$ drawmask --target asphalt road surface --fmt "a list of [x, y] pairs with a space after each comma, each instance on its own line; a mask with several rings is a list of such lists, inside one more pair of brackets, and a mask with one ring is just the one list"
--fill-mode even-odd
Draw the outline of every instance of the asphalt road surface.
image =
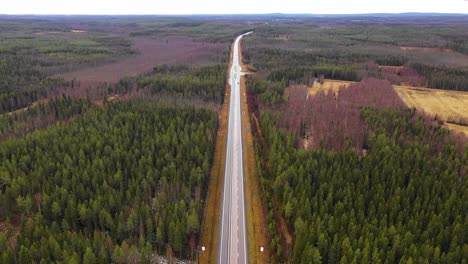
[[248, 263], [247, 242], [244, 189], [243, 164], [241, 112], [240, 85], [241, 67], [239, 63], [239, 43], [242, 37], [251, 33], [250, 32], [237, 37], [234, 43], [232, 61], [229, 80], [231, 88], [228, 131], [225, 168], [224, 189], [222, 197], [222, 205], [221, 226], [219, 238], [220, 240], [218, 252], [218, 263], [223, 264], [241, 264]]

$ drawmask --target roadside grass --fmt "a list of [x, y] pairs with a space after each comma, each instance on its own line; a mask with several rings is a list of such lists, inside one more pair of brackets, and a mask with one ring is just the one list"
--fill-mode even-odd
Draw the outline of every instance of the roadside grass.
[[[219, 237], [219, 229], [221, 213], [221, 207], [224, 178], [226, 153], [227, 141], [227, 137], [231, 88], [227, 82], [226, 84], [224, 101], [219, 114], [219, 125], [217, 134], [215, 154], [209, 184], [207, 198], [205, 206], [205, 213], [203, 219], [201, 235], [199, 246], [204, 246], [206, 251], [200, 254], [200, 263], [217, 263], [217, 256]], [[227, 80], [229, 80], [229, 73], [232, 63], [232, 54], [230, 51], [228, 67], [226, 71], [227, 76]], [[233, 46], [231, 43], [231, 50]]]
[[[260, 194], [259, 182], [256, 173], [256, 165], [253, 138], [252, 133], [246, 128], [251, 127], [250, 120], [250, 114], [248, 111], [245, 78], [241, 78], [241, 96], [242, 126], [243, 148], [244, 180], [247, 226], [249, 263], [268, 263], [269, 255], [267, 237], [266, 239], [265, 215]], [[228, 125], [229, 115], [230, 93], [231, 86], [226, 84], [226, 97], [219, 116], [219, 124], [215, 155], [209, 185], [201, 237], [200, 246], [205, 246], [206, 251], [200, 254], [200, 263], [216, 263], [219, 235], [219, 230], [222, 201], [221, 197], [223, 190], [224, 175]], [[228, 72], [232, 62], [232, 56], [231, 54]], [[261, 245], [265, 250], [260, 252]]]
[[[256, 160], [254, 145], [254, 141], [251, 128], [250, 115], [248, 105], [246, 79], [245, 77], [241, 77], [241, 105], [242, 125], [244, 180], [245, 197], [247, 224], [249, 263], [269, 263], [269, 254], [266, 227], [266, 219], [261, 197], [259, 181], [257, 173]], [[244, 71], [248, 69], [247, 65], [240, 64]], [[263, 251], [260, 251], [260, 247], [263, 247]], [[239, 62], [242, 62], [242, 58], [240, 58]], [[243, 52], [239, 52], [240, 56]]]
[[200, 252], [200, 263], [216, 263], [219, 235], [218, 237], [221, 211], [221, 197], [223, 190], [224, 174], [226, 153], [227, 135], [230, 94], [230, 89], [229, 85], [226, 85], [226, 91], [227, 95], [219, 115], [219, 123], [220, 123], [217, 134], [215, 156], [213, 163], [205, 209], [204, 221], [203, 222], [201, 240], [198, 246], [204, 246], [206, 251], [204, 252]]
[[[246, 209], [248, 237], [248, 250], [250, 263], [268, 263], [269, 255], [268, 246], [269, 244], [266, 237], [266, 229], [265, 225], [266, 221], [265, 214], [262, 204], [258, 177], [256, 173], [256, 164], [253, 137], [251, 130], [247, 130], [247, 128], [251, 128], [250, 117], [248, 110], [246, 91], [246, 85], [245, 78], [242, 78], [241, 83], [241, 91], [242, 127], [244, 170], [244, 180], [246, 203]], [[260, 247], [263, 247], [263, 252], [260, 251]]]

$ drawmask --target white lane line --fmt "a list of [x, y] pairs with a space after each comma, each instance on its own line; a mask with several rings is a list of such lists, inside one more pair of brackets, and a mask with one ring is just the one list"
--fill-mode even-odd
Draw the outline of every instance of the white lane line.
[[[239, 259], [239, 254], [243, 253], [243, 263], [248, 263], [247, 259], [246, 240], [244, 187], [243, 172], [242, 131], [242, 121], [240, 101], [240, 74], [241, 76], [239, 61], [239, 43], [242, 37], [250, 33], [238, 36], [234, 44], [233, 55], [233, 63], [231, 67], [230, 76], [231, 93], [229, 110], [228, 135], [226, 153], [225, 178], [223, 201], [222, 222], [220, 250], [218, 259], [220, 263], [224, 264], [226, 259], [224, 248], [227, 243], [227, 260], [231, 261], [231, 250], [238, 254], [235, 263], [242, 263]], [[239, 221], [239, 203], [241, 203], [242, 214], [241, 221]], [[236, 221], [231, 218], [233, 213], [236, 215]], [[232, 202], [236, 202], [236, 210], [234, 210]], [[229, 232], [225, 232], [225, 225], [227, 225]], [[244, 249], [240, 251], [242, 240]], [[241, 227], [242, 233], [238, 232]], [[243, 236], [240, 240], [238, 236]], [[234, 229], [237, 231], [233, 234]], [[224, 240], [226, 235], [227, 241]]]

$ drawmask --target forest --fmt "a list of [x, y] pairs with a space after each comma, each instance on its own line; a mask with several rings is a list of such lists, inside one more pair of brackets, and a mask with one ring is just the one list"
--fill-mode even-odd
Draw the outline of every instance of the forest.
[[36, 101], [47, 98], [51, 93], [66, 85], [62, 79], [51, 78], [53, 74], [69, 71], [75, 69], [107, 63], [132, 54], [130, 47], [130, 41], [123, 36], [117, 36], [102, 32], [73, 32], [71, 27], [65, 21], [57, 22], [46, 20], [10, 19], [0, 18], [0, 77], [0, 114], [24, 108]]
[[[337, 96], [332, 93], [319, 94], [307, 99], [308, 89], [303, 86], [291, 87], [285, 93], [286, 99], [282, 105], [274, 105], [264, 109], [261, 114], [261, 134], [257, 134], [257, 149], [258, 167], [263, 180], [263, 191], [269, 210], [269, 229], [275, 254], [274, 259], [279, 262], [311, 263], [410, 263], [414, 262], [445, 263], [463, 263], [468, 250], [465, 231], [468, 221], [463, 212], [466, 207], [466, 181], [468, 149], [464, 140], [453, 136], [448, 130], [440, 127], [440, 123], [405, 107], [391, 86], [379, 80], [368, 80], [349, 87]], [[280, 218], [287, 221], [295, 237], [294, 245], [287, 245], [277, 227]]]
[[360, 111], [362, 107], [389, 107], [400, 109], [406, 107], [390, 84], [386, 81], [375, 79], [367, 79], [364, 81], [352, 84], [345, 89], [342, 89], [337, 93], [330, 92], [326, 93], [322, 91], [313, 96], [307, 96], [309, 92], [308, 88], [304, 86], [295, 86], [287, 88], [285, 95], [287, 99], [287, 103], [278, 107], [283, 114], [278, 121], [278, 126], [284, 128], [295, 137], [296, 146], [307, 148], [317, 148], [322, 147], [328, 150], [339, 151], [344, 151], [350, 148], [360, 152], [367, 144], [366, 140], [369, 130], [369, 126], [361, 116]]
[[[361, 110], [361, 114], [371, 130], [366, 141], [368, 152], [364, 156], [352, 151], [335, 152], [320, 148], [309, 150], [298, 149], [294, 145], [294, 137], [275, 127], [277, 116], [268, 112], [264, 113], [261, 120], [262, 133], [265, 140], [264, 152], [258, 154], [264, 162], [258, 166], [265, 183], [263, 187], [269, 209], [269, 229], [272, 235], [271, 247], [275, 249], [275, 259], [279, 262], [290, 261], [294, 263], [465, 263], [468, 256], [467, 232], [468, 220], [464, 212], [467, 207], [467, 166], [468, 149], [458, 150], [455, 142], [450, 139], [446, 130], [425, 124], [422, 118], [413, 110], [398, 110], [390, 108], [377, 109], [368, 107]], [[294, 245], [285, 245], [276, 227], [278, 216], [273, 215], [276, 210], [289, 223], [295, 238]], [[443, 142], [434, 146], [428, 144], [423, 140], [430, 136], [436, 142]]]
[[[224, 101], [227, 65], [157, 65], [150, 72], [124, 78], [116, 83], [101, 83], [95, 87], [79, 80], [66, 81], [58, 78], [53, 78], [53, 74], [110, 62], [125, 56], [132, 56], [127, 33], [115, 37], [99, 28], [108, 25], [104, 18], [95, 22], [71, 19], [57, 22], [39, 21], [37, 27], [30, 27], [27, 20], [8, 24], [1, 22], [3, 28], [0, 53], [0, 71], [2, 78], [0, 88], [0, 263], [47, 263], [56, 262], [79, 263], [151, 263], [159, 255], [181, 259], [194, 259], [201, 227], [218, 123], [217, 110]], [[114, 30], [128, 30], [127, 26], [122, 25]], [[87, 27], [83, 30], [71, 31], [71, 28]], [[169, 27], [183, 27], [175, 24]]]
[[66, 121], [74, 116], [84, 113], [89, 109], [93, 107], [92, 102], [89, 100], [72, 98], [72, 97], [63, 95], [61, 98], [53, 98], [47, 102], [40, 102], [36, 105], [31, 107], [13, 112], [13, 113], [0, 116], [0, 142], [5, 138], [24, 135], [36, 129], [43, 128], [53, 124], [58, 121]]
[[122, 79], [118, 84], [110, 88], [113, 92], [120, 94], [124, 94], [133, 92], [138, 93], [142, 93], [146, 96], [168, 96], [181, 99], [188, 99], [192, 102], [198, 100], [206, 103], [211, 102], [220, 105], [224, 100], [224, 88], [226, 81], [226, 73], [227, 69], [225, 65], [215, 64], [215, 65], [196, 67], [192, 67], [185, 65], [163, 65], [155, 67], [152, 72], [140, 75], [136, 77]]
[[[102, 91], [103, 105], [85, 98], [75, 98], [64, 94], [0, 117], [0, 162], [0, 210], [1, 220], [8, 231], [0, 234], [1, 263], [49, 262], [98, 263], [114, 262], [119, 263], [136, 262], [149, 263], [155, 252], [162, 255], [186, 259], [194, 259], [203, 214], [208, 178], [213, 158], [218, 119], [216, 112], [224, 97], [226, 67], [222, 65], [203, 66], [163, 65], [154, 68], [152, 72], [124, 79]], [[119, 100], [112, 102], [107, 99], [116, 93]]]
[[44, 130], [38, 130], [23, 137], [6, 140], [0, 144], [0, 214], [3, 220], [18, 221], [21, 232], [16, 236], [12, 233], [0, 234], [0, 248], [2, 263], [55, 262], [60, 261], [76, 263], [106, 263], [112, 261], [118, 263], [132, 262], [138, 260], [147, 264], [154, 249], [163, 254], [169, 249], [178, 257], [191, 258], [194, 253], [195, 240], [198, 235], [203, 207], [201, 202], [206, 192], [206, 181], [212, 159], [217, 122], [217, 115], [212, 111], [187, 107], [178, 108], [154, 106], [147, 102], [132, 102], [111, 104], [102, 109], [92, 110], [66, 124], [60, 123]]
[[[266, 215], [272, 263], [466, 263], [468, 256], [468, 181], [468, 155], [467, 138], [443, 128], [439, 119], [407, 108], [391, 85], [425, 86], [440, 89], [468, 91], [467, 25], [464, 17], [421, 18], [337, 17], [285, 17], [268, 16], [188, 17], [47, 17], [0, 17], [0, 263], [154, 263], [156, 255], [187, 260], [196, 260], [210, 172], [214, 155], [221, 105], [224, 101], [227, 69], [226, 47], [238, 33], [254, 30], [253, 34], [242, 41], [243, 60], [252, 75], [247, 76], [248, 101], [255, 141], [256, 162]], [[170, 58], [150, 64], [148, 72], [140, 72], [113, 82], [104, 81], [97, 84], [76, 79], [61, 79], [55, 75], [143, 55], [132, 49], [132, 41], [138, 38], [156, 39], [161, 46], [177, 43], [172, 38], [181, 37], [179, 49], [190, 41], [188, 52], [194, 50], [207, 57], [190, 63]], [[319, 92], [312, 96], [309, 87], [325, 78], [357, 82], [338, 92]], [[207, 43], [221, 45], [211, 51]]]
[[[443, 19], [437, 22], [432, 20], [422, 21], [401, 21], [399, 25], [392, 25], [393, 20], [381, 21], [374, 23], [368, 18], [361, 20], [351, 18], [344, 22], [330, 18], [321, 20], [307, 19], [302, 21], [278, 22], [256, 27], [254, 35], [243, 43], [244, 49], [243, 59], [245, 63], [250, 64], [262, 75], [274, 80], [299, 81], [304, 84], [313, 76], [317, 78], [321, 74], [330, 79], [358, 81], [371, 77], [388, 80], [394, 84], [424, 86], [432, 88], [468, 91], [468, 55], [466, 47], [467, 29], [466, 25], [453, 22], [452, 25], [444, 23]], [[404, 67], [413, 71], [406, 70], [401, 77], [400, 70], [389, 75], [386, 66]], [[426, 26], [429, 21], [435, 24], [431, 27]], [[419, 79], [415, 84], [414, 78]]]
[[[466, 263], [468, 256], [468, 220], [466, 216], [467, 200], [468, 148], [466, 136], [448, 130], [439, 119], [407, 107], [393, 88], [392, 84], [431, 87], [440, 89], [467, 90], [467, 77], [464, 42], [454, 41], [463, 34], [459, 24], [442, 33], [447, 28], [447, 24], [437, 24], [431, 29], [416, 21], [403, 25], [388, 25], [384, 21], [379, 25], [356, 22], [350, 26], [325, 18], [325, 22], [303, 20], [295, 23], [279, 22], [256, 29], [255, 33], [243, 43], [243, 59], [256, 73], [247, 77], [249, 109], [253, 114], [252, 121], [256, 144], [257, 165], [266, 211], [272, 263]], [[335, 90], [310, 93], [310, 87], [324, 78], [357, 82]], [[408, 49], [403, 47], [432, 47], [426, 50]], [[431, 44], [427, 40], [426, 35], [432, 35]], [[448, 52], [443, 49], [452, 49], [459, 53]]]

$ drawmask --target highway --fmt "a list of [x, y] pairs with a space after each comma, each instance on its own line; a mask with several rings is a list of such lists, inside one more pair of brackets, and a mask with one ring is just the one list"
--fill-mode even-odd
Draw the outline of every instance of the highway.
[[241, 109], [240, 87], [241, 67], [239, 61], [239, 43], [242, 37], [251, 33], [250, 32], [237, 37], [234, 43], [232, 51], [232, 63], [229, 77], [229, 81], [231, 89], [230, 94], [228, 133], [226, 149], [225, 174], [222, 201], [221, 226], [219, 236], [218, 263], [223, 264], [232, 263], [241, 264], [248, 263], [247, 239], [245, 209], [244, 188], [243, 163]]

